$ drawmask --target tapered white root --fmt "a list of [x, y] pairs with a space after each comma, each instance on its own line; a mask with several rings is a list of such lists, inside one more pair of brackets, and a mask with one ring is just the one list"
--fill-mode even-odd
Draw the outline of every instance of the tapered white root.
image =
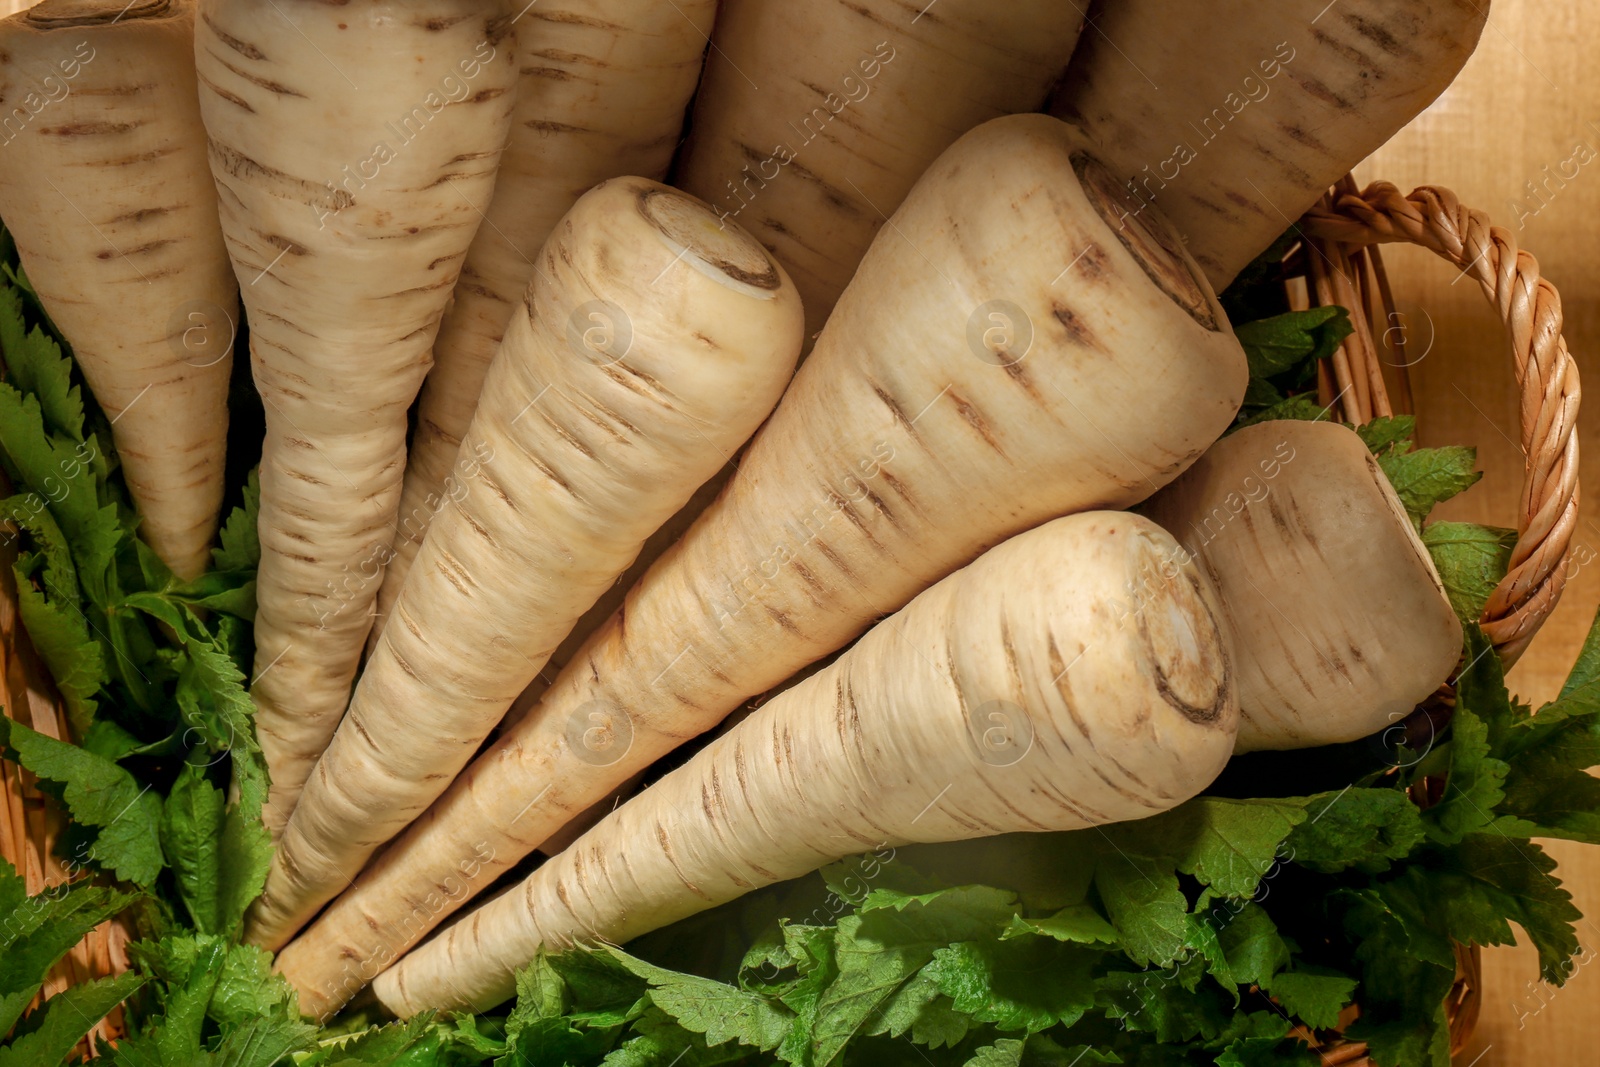
[[140, 535], [180, 578], [196, 578], [206, 567], [222, 501], [232, 344], [239, 319], [238, 291], [223, 243], [198, 106], [193, 52], [194, 6], [185, 0], [48, 0], [0, 24], [0, 95], [7, 110], [0, 125], [0, 207], [29, 281], [68, 342], [95, 398], [111, 421], [112, 436], [140, 521]]
[[598, 185], [567, 213], [540, 253], [540, 269], [501, 346], [462, 449], [474, 468], [461, 493], [437, 518], [395, 608], [395, 625], [385, 630], [362, 676], [343, 725], [319, 761], [284, 834], [248, 934], [254, 942], [277, 948], [324, 903], [346, 887], [372, 853], [442, 793], [578, 618], [632, 561], [646, 539], [749, 437], [778, 400], [800, 354], [803, 317], [797, 292], [770, 255], [738, 227], [721, 227], [707, 206], [683, 193], [638, 177]]
[[195, 46], [212, 168], [220, 193], [223, 229], [249, 312], [253, 371], [268, 423], [261, 466], [260, 547], [252, 695], [258, 707], [256, 724], [273, 783], [265, 818], [277, 833], [345, 710], [393, 531], [404, 466], [407, 411], [428, 369], [435, 331], [489, 197], [509, 123], [515, 74], [500, 8], [473, 0], [378, 0], [353, 7], [310, 0], [203, 0]]
[[516, 22], [517, 104], [490, 205], [465, 259], [452, 304], [441, 325], [433, 353], [435, 362], [420, 392], [391, 559], [385, 569], [371, 641], [382, 631], [430, 522], [466, 479], [455, 467], [460, 444], [475, 409], [488, 367], [535, 271], [534, 261], [555, 224], [586, 190], [605, 179], [627, 175], [663, 179], [678, 142], [688, 102], [698, 78], [715, 7], [715, 0], [677, 0], [673, 3], [641, 5], [634, 0], [544, 0], [524, 8]]
[[1151, 522], [1123, 513], [1089, 513], [1058, 520], [1014, 538], [922, 594], [822, 672], [775, 698], [684, 766], [640, 794], [517, 887], [456, 923], [375, 981], [379, 1000], [402, 1017], [427, 1009], [482, 1009], [512, 994], [514, 973], [539, 950], [601, 940], [616, 943], [858, 851], [1022, 831], [1065, 830], [1145, 817], [1178, 804], [1207, 786], [1228, 760], [1238, 717], [1216, 597], [1192, 564], [1174, 564], [1177, 545]]

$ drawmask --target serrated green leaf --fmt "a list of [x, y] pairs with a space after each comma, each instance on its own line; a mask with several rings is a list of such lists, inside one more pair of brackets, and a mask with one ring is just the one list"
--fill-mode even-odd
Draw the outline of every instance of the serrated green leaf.
[[1266, 909], [1255, 903], [1247, 903], [1219, 930], [1218, 939], [1228, 962], [1229, 971], [1235, 981], [1241, 985], [1268, 986], [1273, 976], [1290, 963], [1290, 951]]
[[1117, 937], [1115, 928], [1090, 904], [1070, 905], [1047, 917], [1036, 919], [1027, 919], [1020, 915], [1013, 915], [1010, 923], [1002, 937], [1006, 939], [1033, 935], [1049, 937], [1059, 940], [1088, 944], [1114, 944]]
[[1375, 874], [1387, 869], [1393, 861], [1405, 858], [1425, 837], [1421, 812], [1405, 793], [1391, 788], [1352, 788], [1331, 794], [1326, 793], [1306, 798], [1306, 809], [1310, 817], [1291, 832], [1286, 843], [1286, 857], [1300, 865], [1322, 873], [1336, 873], [1355, 866]]
[[1476, 468], [1476, 450], [1469, 447], [1452, 446], [1381, 455], [1378, 462], [1418, 531], [1434, 506], [1462, 492], [1477, 482], [1483, 476]]
[[264, 950], [251, 945], [232, 945], [229, 950], [210, 1007], [210, 1015], [226, 1029], [241, 1027], [253, 1019], [265, 1016], [282, 1007], [290, 1017], [298, 1017], [295, 992], [283, 977], [272, 972], [272, 956]]
[[1293, 311], [1235, 326], [1235, 333], [1247, 356], [1251, 377], [1270, 377], [1331, 354], [1352, 329], [1347, 310], [1337, 306], [1325, 306], [1301, 311]]
[[220, 530], [219, 547], [212, 550], [214, 572], [255, 572], [260, 560], [260, 548], [257, 530], [260, 498], [259, 469], [252, 469], [243, 491], [243, 503], [230, 514]]
[[25, 1030], [0, 1049], [0, 1067], [48, 1067], [61, 1063], [88, 1032], [114, 1008], [144, 984], [144, 978], [131, 973], [114, 978], [102, 979], [69, 987], [51, 998], [21, 1025]]
[[1358, 992], [1363, 1014], [1345, 1031], [1350, 1038], [1367, 1041], [1376, 1062], [1386, 1065], [1406, 1064], [1421, 1067], [1449, 1067], [1449, 1028], [1445, 1017], [1444, 1000], [1455, 980], [1455, 962], [1448, 940], [1418, 923], [1415, 918], [1397, 912], [1373, 889], [1337, 891], [1335, 899], [1343, 910], [1342, 924], [1352, 949], [1352, 961], [1359, 966], [1361, 983]]
[[1223, 1000], [1224, 991], [1211, 985], [1184, 980], [1184, 972], [1191, 969], [1197, 973], [1205, 967], [1204, 961], [1195, 957], [1168, 970], [1112, 971], [1097, 980], [1097, 1003], [1109, 1018], [1131, 1031], [1151, 1034], [1156, 1042], [1169, 1043], [1215, 1038], [1221, 1033], [1230, 1013]]
[[1491, 834], [1475, 834], [1453, 848], [1430, 852], [1426, 863], [1410, 865], [1383, 889], [1398, 911], [1410, 906], [1412, 915], [1424, 916], [1441, 934], [1461, 943], [1505, 945], [1514, 943], [1511, 921], [1522, 927], [1538, 951], [1542, 976], [1557, 986], [1565, 980], [1565, 964], [1579, 949], [1573, 923], [1582, 917], [1554, 875], [1555, 863], [1535, 842], [1514, 840]]
[[228, 928], [220, 904], [220, 861], [225, 802], [223, 793], [206, 781], [203, 768], [189, 764], [180, 773], [164, 803], [161, 827], [161, 840], [168, 864], [175, 874], [180, 897], [196, 929], [205, 934], [225, 934]]
[[1462, 621], [1476, 621], [1482, 617], [1484, 609], [1495, 588], [1506, 573], [1518, 537], [1515, 530], [1468, 523], [1434, 522], [1424, 528], [1422, 538], [1442, 582], [1453, 609]]
[[1236, 422], [1229, 432], [1268, 421], [1330, 421], [1329, 407], [1319, 403], [1313, 394], [1299, 393]]
[[1292, 1015], [1314, 1029], [1325, 1029], [1335, 1026], [1343, 1010], [1352, 1000], [1357, 983], [1355, 978], [1323, 968], [1301, 965], [1293, 970], [1283, 971], [1273, 976], [1265, 989]]
[[1300, 1041], [1278, 1038], [1241, 1038], [1227, 1046], [1214, 1061], [1217, 1067], [1320, 1067], [1324, 1062], [1322, 1057]]
[[38, 398], [48, 432], [79, 441], [83, 440], [84, 408], [79, 390], [72, 383], [70, 359], [64, 356], [56, 342], [38, 327], [29, 330], [26, 323], [22, 293], [11, 286], [0, 284], [0, 353], [3, 357], [7, 377], [21, 392]]
[[1003, 1038], [992, 1044], [979, 1049], [966, 1063], [965, 1067], [1022, 1067], [1025, 1044], [1023, 1040]]
[[226, 946], [217, 940], [198, 947], [196, 958], [186, 977], [162, 990], [161, 1011], [133, 1038], [122, 1041], [109, 1059], [117, 1067], [153, 1067], [157, 1065], [202, 1063], [202, 1036], [208, 1008], [226, 957]]
[[1095, 1003], [1095, 988], [1091, 973], [1100, 954], [1077, 946], [1042, 938], [1009, 941], [965, 942], [939, 949], [927, 969], [957, 1011], [1004, 1031], [1040, 1032], [1058, 1024], [1072, 1025]]
[[151, 885], [164, 866], [159, 834], [161, 800], [119, 766], [78, 747], [48, 737], [0, 717], [0, 743], [14, 751], [23, 766], [59, 791], [74, 821], [97, 832], [87, 856], [124, 880], [146, 888]]
[[1416, 422], [1415, 415], [1376, 417], [1365, 424], [1351, 427], [1373, 454], [1381, 456], [1405, 444], [1414, 435]]
[[793, 1013], [761, 996], [712, 980], [670, 971], [634, 958], [616, 949], [607, 949], [602, 952], [648, 984], [650, 1001], [687, 1030], [704, 1036], [708, 1044], [715, 1046], [730, 1041], [768, 1051], [778, 1048], [791, 1031]]

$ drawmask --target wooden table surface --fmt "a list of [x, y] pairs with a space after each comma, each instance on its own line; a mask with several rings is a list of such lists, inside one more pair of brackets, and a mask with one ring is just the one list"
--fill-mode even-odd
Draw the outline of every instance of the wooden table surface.
[[[1448, 93], [1356, 172], [1360, 182], [1386, 178], [1407, 191], [1422, 183], [1449, 186], [1470, 206], [1484, 210], [1539, 259], [1543, 272], [1562, 292], [1566, 337], [1589, 390], [1579, 432], [1587, 482], [1574, 557], [1594, 561], [1578, 568], [1556, 613], [1511, 677], [1512, 689], [1536, 703], [1553, 696], [1573, 659], [1600, 598], [1600, 352], [1600, 77], [1593, 42], [1600, 37], [1600, 4], [1590, 0], [1495, 0], [1479, 49]], [[1512, 526], [1522, 473], [1512, 372], [1496, 321], [1476, 286], [1424, 251], [1397, 248], [1388, 259], [1411, 343], [1432, 349], [1412, 372], [1423, 444], [1476, 443], [1485, 476], [1480, 484], [1437, 515]], [[1521, 946], [1487, 952], [1483, 1011], [1476, 1038], [1456, 1062], [1480, 1067], [1565, 1066], [1600, 1062], [1600, 958], [1580, 969], [1562, 989], [1540, 985], [1532, 949]], [[1587, 917], [1578, 929], [1585, 952], [1600, 951], [1600, 847], [1551, 843], [1562, 879]]]

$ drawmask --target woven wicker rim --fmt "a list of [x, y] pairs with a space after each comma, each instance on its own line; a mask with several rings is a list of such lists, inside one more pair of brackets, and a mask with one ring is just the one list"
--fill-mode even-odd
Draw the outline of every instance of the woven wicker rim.
[[1321, 299], [1365, 312], [1351, 317], [1357, 328], [1333, 360], [1332, 373], [1346, 421], [1361, 422], [1388, 412], [1371, 320], [1374, 295], [1385, 305], [1382, 334], [1393, 361], [1403, 367], [1403, 332], [1387, 328], [1395, 320], [1392, 296], [1375, 246], [1380, 243], [1407, 242], [1429, 249], [1475, 280], [1504, 322], [1520, 399], [1520, 445], [1525, 457], [1524, 481], [1516, 523], [1518, 537], [1508, 572], [1488, 602], [1481, 624], [1508, 668], [1520, 656], [1554, 608], [1569, 576], [1568, 558], [1578, 518], [1578, 439], [1575, 429], [1581, 394], [1578, 370], [1562, 335], [1563, 317], [1559, 292], [1540, 272], [1536, 257], [1519, 248], [1512, 232], [1491, 224], [1486, 213], [1465, 207], [1449, 189], [1424, 185], [1405, 197], [1389, 182], [1374, 182], [1358, 192], [1348, 176], [1301, 221], [1311, 279]]

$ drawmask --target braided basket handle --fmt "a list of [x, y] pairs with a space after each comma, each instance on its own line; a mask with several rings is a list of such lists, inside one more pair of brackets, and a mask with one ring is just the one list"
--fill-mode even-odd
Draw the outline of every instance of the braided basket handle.
[[[1504, 227], [1492, 226], [1485, 213], [1467, 208], [1447, 189], [1424, 185], [1405, 197], [1389, 182], [1376, 182], [1359, 191], [1348, 177], [1301, 219], [1310, 277], [1320, 296], [1333, 295], [1352, 310], [1366, 307], [1370, 289], [1362, 268], [1370, 261], [1377, 285], [1388, 298], [1388, 285], [1373, 245], [1404, 240], [1431, 250], [1477, 281], [1504, 321], [1520, 396], [1520, 436], [1525, 465], [1515, 544], [1508, 573], [1491, 596], [1480, 623], [1508, 667], [1520, 656], [1555, 606], [1569, 575], [1568, 559], [1578, 516], [1578, 440], [1575, 430], [1581, 395], [1578, 371], [1562, 335], [1563, 317], [1558, 290], [1540, 275], [1538, 263]], [[1389, 413], [1375, 353], [1357, 370], [1350, 356], [1375, 351], [1365, 314], [1351, 314], [1356, 329], [1330, 369], [1352, 395], [1353, 422]]]

